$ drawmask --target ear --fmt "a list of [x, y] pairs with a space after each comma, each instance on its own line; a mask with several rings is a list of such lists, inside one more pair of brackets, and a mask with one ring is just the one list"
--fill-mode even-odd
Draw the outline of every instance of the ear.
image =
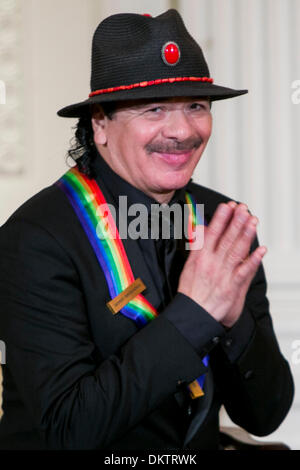
[[106, 145], [107, 141], [106, 128], [107, 122], [107, 118], [104, 113], [103, 110], [99, 104], [98, 106], [93, 109], [91, 121], [94, 133], [94, 140], [95, 144], [102, 145]]

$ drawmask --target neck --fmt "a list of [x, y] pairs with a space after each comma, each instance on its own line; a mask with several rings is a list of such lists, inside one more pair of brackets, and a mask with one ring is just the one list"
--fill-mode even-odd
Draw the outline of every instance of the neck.
[[[142, 191], [150, 197], [157, 201], [160, 204], [164, 204], [162, 203], [168, 204], [171, 200], [175, 192], [175, 190], [172, 190], [172, 191], [164, 193], [160, 193], [148, 191]], [[138, 188], [136, 189], [140, 189], [140, 190], [142, 189]]]

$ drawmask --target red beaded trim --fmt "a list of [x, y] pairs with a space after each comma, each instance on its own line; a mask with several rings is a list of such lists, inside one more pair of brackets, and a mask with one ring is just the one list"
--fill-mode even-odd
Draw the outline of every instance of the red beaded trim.
[[130, 85], [126, 85], [97, 90], [89, 94], [89, 97], [91, 97], [102, 94], [125, 90], [129, 90], [135, 88], [144, 87], [166, 83], [170, 83], [188, 81], [200, 81], [204, 82], [213, 83], [213, 79], [208, 77], [177, 77], [175, 78], [170, 78], [158, 79], [150, 81], [145, 81], [137, 83]]

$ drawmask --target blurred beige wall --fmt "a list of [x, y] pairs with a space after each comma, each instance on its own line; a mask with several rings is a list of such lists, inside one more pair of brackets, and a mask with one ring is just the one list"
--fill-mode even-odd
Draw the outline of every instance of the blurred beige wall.
[[[59, 177], [66, 170], [65, 157], [71, 135], [71, 127], [75, 122], [57, 118], [56, 112], [62, 106], [87, 96], [89, 88], [90, 42], [95, 23], [92, 6], [97, 2], [76, 0], [38, 0], [14, 1], [0, 0], [0, 12], [4, 5], [11, 4], [14, 18], [7, 19], [6, 34], [8, 38], [6, 48], [8, 54], [2, 56], [0, 64], [0, 77], [4, 75], [9, 80], [16, 83], [17, 91], [11, 87], [13, 97], [7, 89], [6, 105], [0, 105], [0, 112], [5, 112], [5, 108], [12, 109], [7, 120], [2, 115], [0, 143], [3, 149], [4, 132], [12, 140], [6, 154], [1, 156], [0, 149], [0, 225], [26, 199]], [[12, 47], [9, 38], [13, 34], [17, 37]], [[11, 60], [15, 61], [15, 70], [11, 70]], [[15, 163], [12, 169], [9, 163], [13, 158]], [[14, 121], [21, 115], [17, 127]], [[14, 145], [13, 136], [18, 144]], [[0, 36], [5, 36], [2, 29]]]
[[239, 88], [249, 88], [249, 95], [235, 99], [213, 104], [214, 128], [212, 139], [196, 171], [195, 180], [247, 203], [251, 211], [260, 217], [259, 239], [270, 248], [264, 262], [269, 284], [269, 295], [275, 328], [283, 351], [292, 368], [296, 383], [296, 397], [291, 413], [280, 428], [269, 440], [280, 439], [290, 444], [292, 448], [300, 449], [300, 433], [298, 424], [300, 417], [300, 364], [293, 360], [294, 346], [300, 338], [299, 304], [300, 300], [300, 247], [298, 242], [300, 234], [299, 210], [300, 196], [299, 178], [300, 174], [299, 151], [300, 108], [293, 87], [300, 78], [300, 62], [297, 47], [300, 41], [300, 0], [163, 0], [155, 2], [148, 0], [0, 0], [0, 81], [6, 84], [6, 104], [0, 104], [0, 226], [19, 205], [42, 188], [53, 183], [66, 169], [65, 157], [75, 120], [59, 118], [56, 113], [61, 107], [85, 99], [89, 92], [91, 38], [97, 24], [106, 16], [122, 11], [159, 14], [172, 5], [177, 5], [188, 27], [203, 48], [216, 83]]

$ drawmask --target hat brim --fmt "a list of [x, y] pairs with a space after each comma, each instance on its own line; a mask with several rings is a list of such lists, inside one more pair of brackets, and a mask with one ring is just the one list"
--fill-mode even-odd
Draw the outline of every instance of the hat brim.
[[131, 90], [122, 90], [96, 95], [84, 101], [67, 106], [59, 110], [57, 113], [60, 117], [66, 117], [73, 118], [80, 117], [88, 111], [90, 105], [98, 103], [143, 99], [154, 99], [161, 98], [202, 96], [209, 97], [212, 101], [228, 99], [248, 93], [248, 90], [237, 90], [212, 84], [200, 82], [179, 82], [170, 84], [170, 83], [130, 89]]

